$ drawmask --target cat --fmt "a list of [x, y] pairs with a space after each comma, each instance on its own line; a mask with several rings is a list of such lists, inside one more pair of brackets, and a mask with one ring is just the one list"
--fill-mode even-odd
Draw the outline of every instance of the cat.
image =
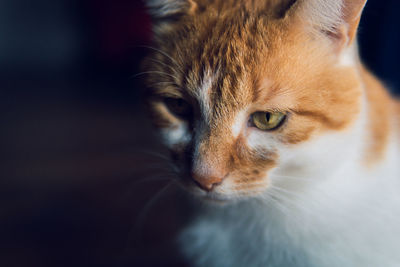
[[321, 267], [366, 266], [400, 266], [400, 105], [359, 59], [356, 34], [365, 0], [148, 0], [147, 5], [154, 22], [153, 52], [145, 60], [144, 67], [147, 72], [148, 100], [151, 117], [163, 141], [171, 152], [171, 159], [179, 172], [178, 183], [195, 197], [193, 209], [195, 216], [181, 232], [177, 238], [181, 251], [192, 266], [316, 266]]

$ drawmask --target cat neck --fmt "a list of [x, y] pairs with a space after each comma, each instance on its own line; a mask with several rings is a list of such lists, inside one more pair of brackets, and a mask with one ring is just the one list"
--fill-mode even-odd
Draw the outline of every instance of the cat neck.
[[388, 155], [391, 146], [399, 147], [396, 141], [400, 135], [399, 130], [400, 121], [399, 116], [400, 103], [396, 100], [392, 98], [384, 86], [362, 63], [358, 64], [358, 69], [363, 85], [367, 109], [367, 117], [366, 132], [368, 136], [366, 152], [366, 163], [369, 167], [373, 167], [385, 161]]

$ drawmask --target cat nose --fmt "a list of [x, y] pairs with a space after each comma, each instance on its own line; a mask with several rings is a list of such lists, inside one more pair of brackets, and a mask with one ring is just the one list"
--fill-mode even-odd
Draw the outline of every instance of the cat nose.
[[192, 173], [192, 177], [195, 182], [198, 186], [204, 190], [209, 192], [212, 191], [215, 186], [220, 184], [223, 180], [224, 179], [224, 175], [218, 175], [220, 176], [214, 175], [204, 175], [197, 173]]

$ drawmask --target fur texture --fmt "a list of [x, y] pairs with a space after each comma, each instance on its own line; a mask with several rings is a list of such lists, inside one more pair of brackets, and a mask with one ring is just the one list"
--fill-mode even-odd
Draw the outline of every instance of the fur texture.
[[[162, 1], [153, 0], [148, 3], [155, 18], [155, 30], [154, 51], [144, 64], [148, 72], [149, 101], [152, 117], [182, 174], [178, 182], [200, 198], [222, 202], [224, 206], [200, 204], [198, 208], [198, 215], [179, 237], [183, 252], [195, 266], [400, 266], [400, 184], [399, 103], [391, 98], [377, 79], [364, 68], [359, 59], [355, 37], [361, 13], [366, 1], [334, 0], [263, 1], [217, 0], [176, 0]], [[273, 131], [261, 131], [250, 124], [252, 113], [283, 111], [287, 116], [281, 127]]]

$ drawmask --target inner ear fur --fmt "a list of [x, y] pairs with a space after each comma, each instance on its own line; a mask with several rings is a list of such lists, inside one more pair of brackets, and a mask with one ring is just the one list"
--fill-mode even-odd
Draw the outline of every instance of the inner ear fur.
[[146, 0], [146, 5], [153, 20], [166, 20], [175, 18], [181, 15], [186, 14], [195, 13], [197, 9], [197, 3], [193, 0]]
[[297, 0], [288, 12], [286, 16], [293, 18], [294, 22], [300, 25], [309, 26], [308, 28], [323, 34], [333, 40], [337, 50], [341, 51], [344, 48], [349, 46], [354, 42], [361, 16], [362, 11], [367, 1], [368, 0]]

